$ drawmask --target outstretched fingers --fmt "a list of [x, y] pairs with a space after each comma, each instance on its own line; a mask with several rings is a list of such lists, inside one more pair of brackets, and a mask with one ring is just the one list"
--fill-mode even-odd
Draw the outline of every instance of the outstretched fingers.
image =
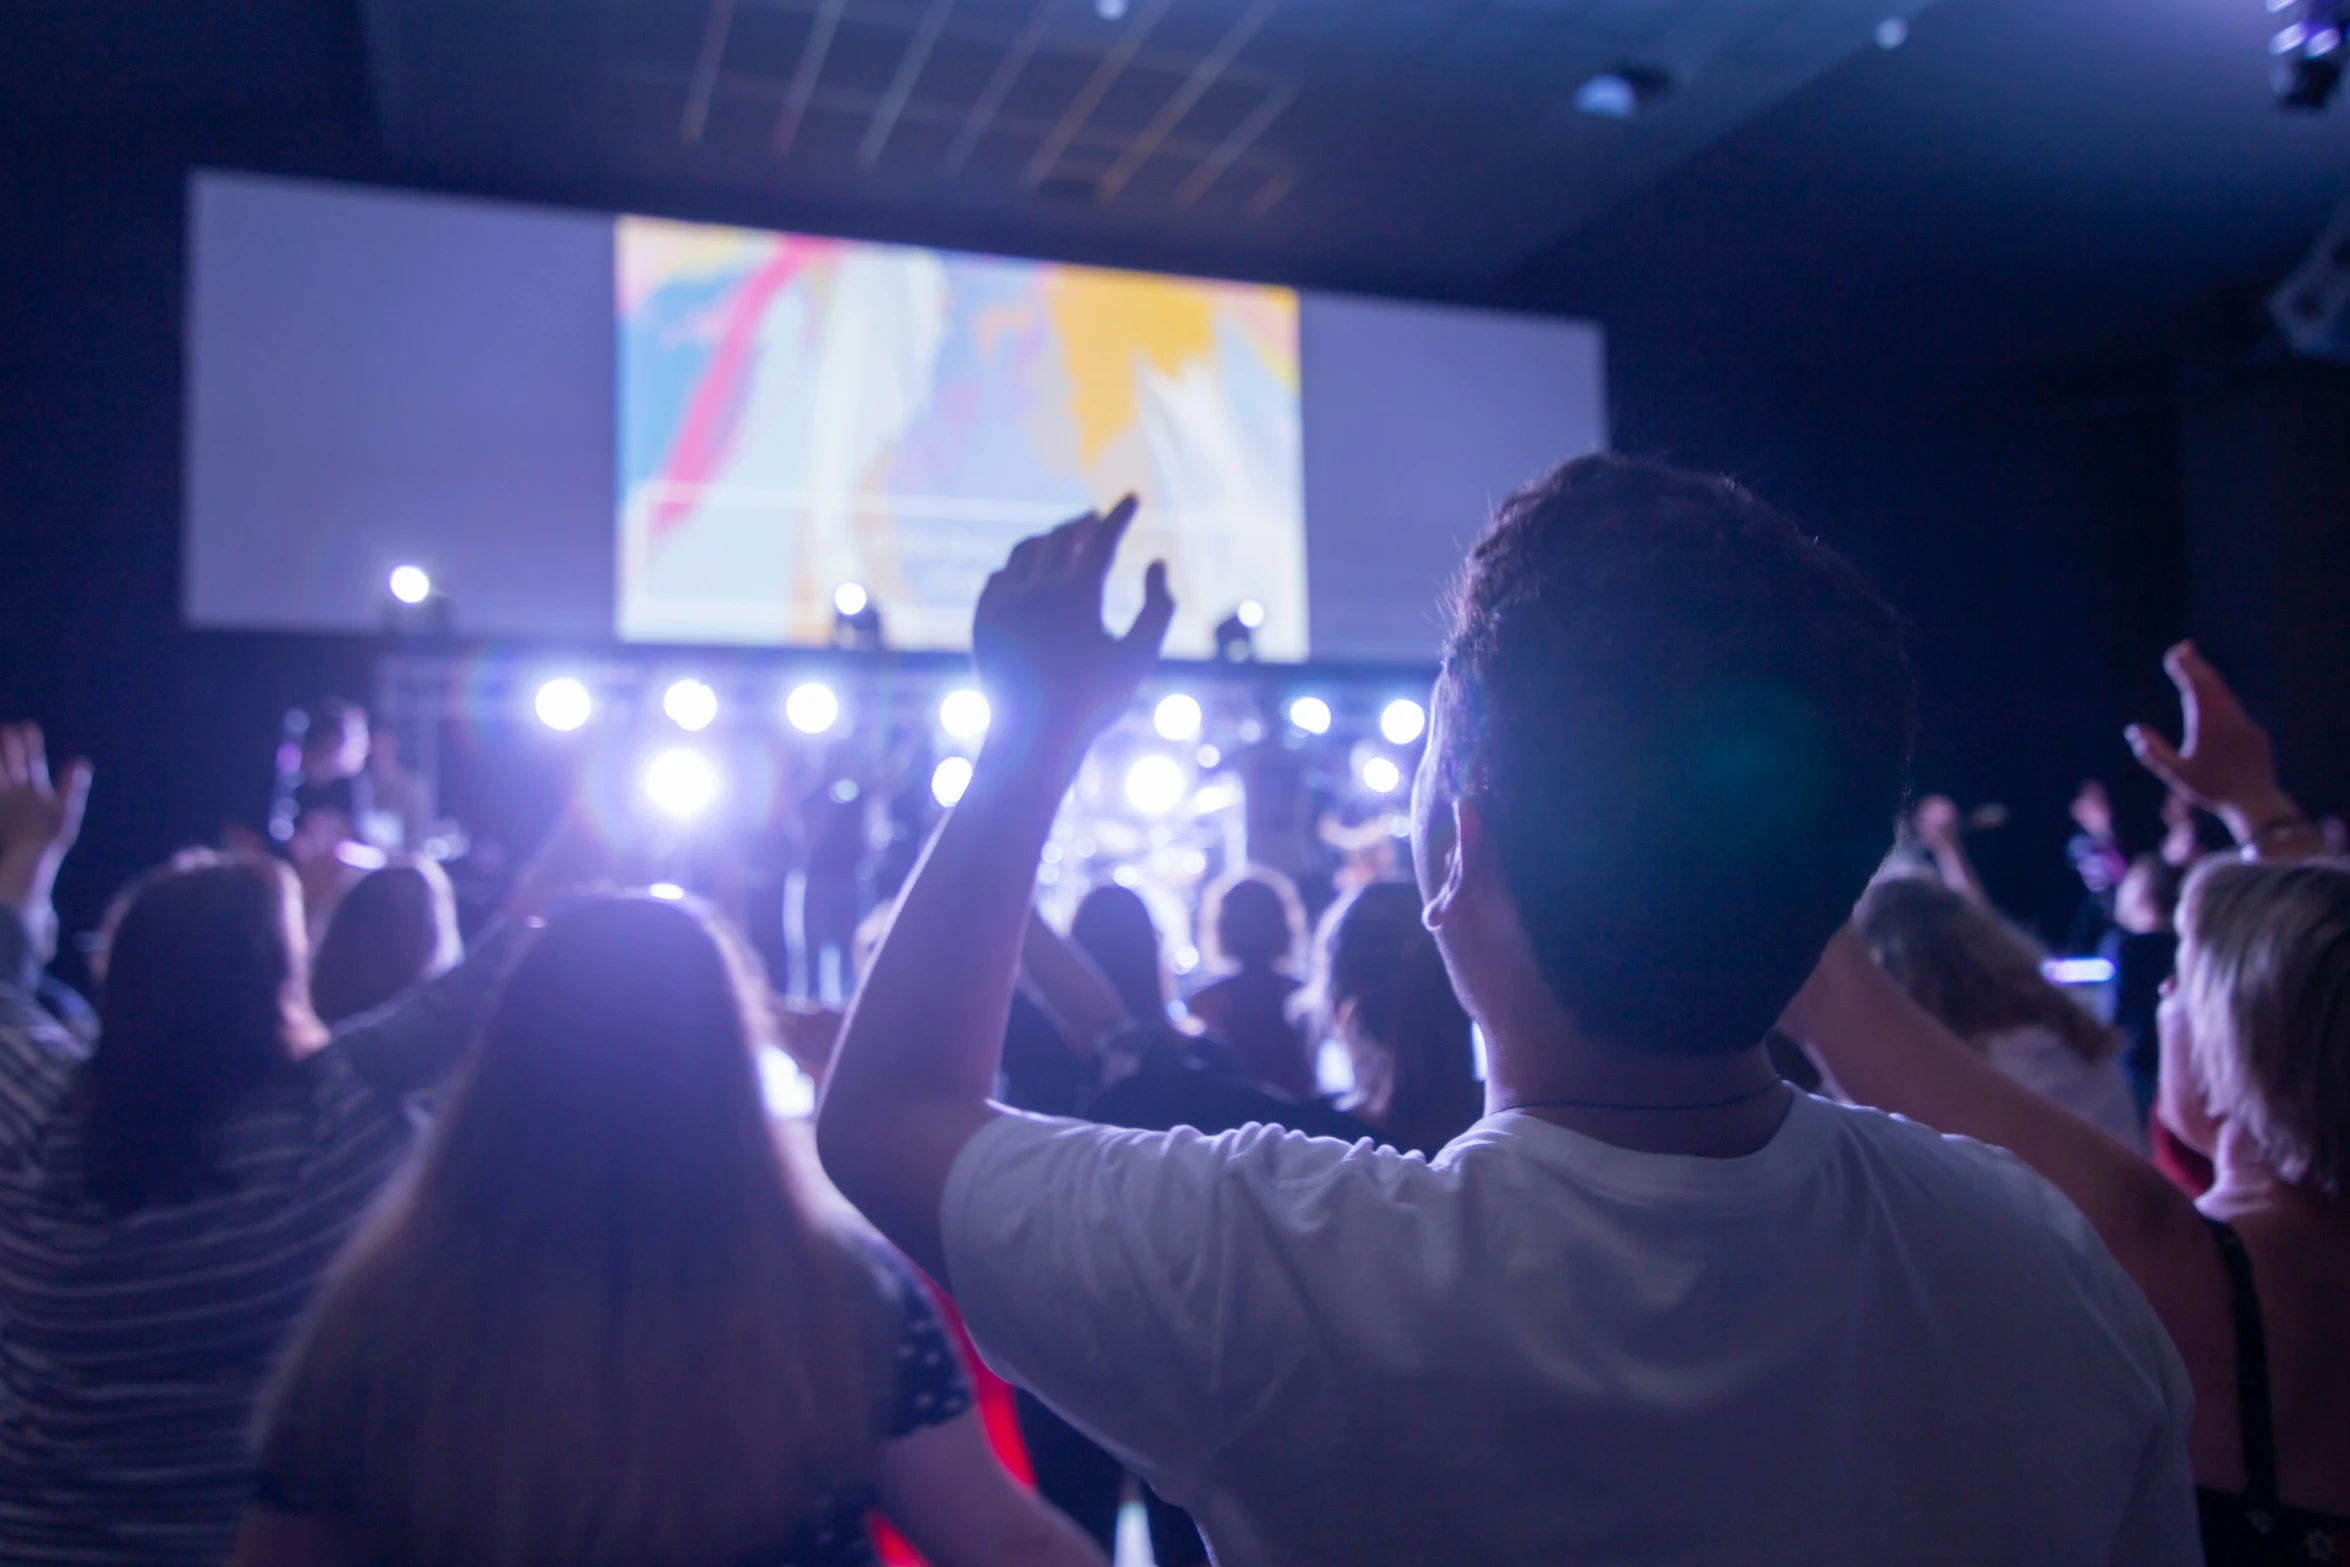
[[1095, 524], [1082, 543], [1078, 565], [1087, 576], [1096, 580], [1104, 579], [1139, 507], [1138, 497], [1130, 493], [1123, 497], [1106, 513], [1092, 520]]
[[1172, 621], [1175, 603], [1168, 585], [1167, 565], [1163, 560], [1154, 560], [1146, 570], [1143, 604], [1133, 623], [1119, 640], [1118, 649], [1121, 660], [1146, 671], [1157, 658]]
[[2182, 761], [2179, 751], [2161, 734], [2143, 725], [2131, 725], [2125, 731], [2125, 737], [2139, 763], [2173, 790], [2192, 799], [2196, 792], [2182, 780], [2179, 773]]

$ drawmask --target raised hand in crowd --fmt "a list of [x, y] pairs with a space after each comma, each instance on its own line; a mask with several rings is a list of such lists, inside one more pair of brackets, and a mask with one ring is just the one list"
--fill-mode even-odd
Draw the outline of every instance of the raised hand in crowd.
[[1944, 795], [1930, 795], [1919, 801], [1912, 814], [1911, 829], [1919, 844], [1931, 854], [1944, 885], [1971, 901], [1988, 906], [1988, 896], [1964, 847], [1964, 820], [1954, 801]]
[[2181, 697], [2183, 737], [2177, 746], [2149, 725], [2132, 725], [2124, 733], [2139, 761], [2180, 796], [2219, 817], [2249, 856], [2286, 859], [2323, 852], [2323, 840], [2295, 803], [2278, 785], [2272, 746], [2266, 731], [2247, 713], [2229, 685], [2189, 641], [2170, 648], [2163, 663]]
[[35, 920], [45, 919], [56, 873], [78, 837], [93, 774], [89, 763], [78, 760], [69, 764], [61, 778], [52, 780], [43, 733], [36, 723], [0, 725], [0, 903], [16, 908]]
[[2084, 780], [2069, 808], [2072, 819], [2082, 832], [2098, 842], [2109, 842], [2113, 836], [2113, 817], [2109, 794], [2102, 782], [2094, 778]]
[[1092, 738], [1125, 707], [1154, 663], [1175, 610], [1162, 563], [1149, 569], [1142, 609], [1125, 633], [1113, 635], [1102, 624], [1104, 582], [1136, 508], [1131, 496], [1105, 514], [1090, 514], [1019, 545], [980, 595], [973, 632], [976, 663], [995, 715], [965, 794], [927, 851], [852, 1007], [819, 1115], [819, 1146], [834, 1181], [888, 1236], [936, 1277], [945, 1277], [939, 1206], [954, 1157], [977, 1130], [1000, 1113], [990, 1106], [1042, 848], [1058, 806]]

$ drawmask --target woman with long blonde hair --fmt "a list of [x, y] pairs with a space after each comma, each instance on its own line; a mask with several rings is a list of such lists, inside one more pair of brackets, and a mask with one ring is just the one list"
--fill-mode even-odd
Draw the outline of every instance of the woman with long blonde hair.
[[2187, 715], [2182, 747], [2144, 729], [2130, 733], [2141, 760], [2170, 786], [2226, 822], [2248, 859], [2286, 863], [2205, 862], [2189, 877], [2180, 906], [2177, 972], [2162, 1004], [2158, 1115], [2173, 1134], [2213, 1161], [2216, 1182], [2194, 1201], [2137, 1154], [1991, 1070], [1872, 964], [1860, 936], [1838, 936], [1783, 1026], [1822, 1053], [1841, 1084], [1862, 1100], [1938, 1128], [2008, 1148], [2067, 1195], [2135, 1280], [2174, 1341], [2196, 1394], [2189, 1440], [2205, 1557], [2212, 1567], [2282, 1567], [2350, 1560], [2350, 1202], [2350, 866], [2314, 860], [2324, 840], [2276, 782], [2269, 740], [2190, 644], [2167, 660]]
[[236, 1557], [244, 1565], [309, 1563], [724, 1567], [873, 1561], [864, 1518], [876, 1504], [937, 1565], [1099, 1562], [1064, 1522], [1017, 1489], [989, 1452], [959, 1366], [918, 1278], [878, 1241], [815, 1215], [781, 1154], [761, 1097], [753, 1049], [770, 1034], [767, 996], [739, 951], [692, 910], [648, 898], [601, 897], [557, 915], [511, 977], [413, 1177], [339, 1263], [265, 1405], [261, 1498]]

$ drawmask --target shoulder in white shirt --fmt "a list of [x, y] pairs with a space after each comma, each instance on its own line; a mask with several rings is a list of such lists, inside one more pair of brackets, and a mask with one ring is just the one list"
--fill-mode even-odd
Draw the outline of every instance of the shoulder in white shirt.
[[2199, 1557], [2184, 1438], [2191, 1400], [2183, 1367], [2143, 1299], [2069, 1203], [2010, 1156], [1877, 1113], [1799, 1097], [1773, 1141], [1751, 1156], [1719, 1160], [1631, 1153], [1517, 1112], [1486, 1118], [1432, 1161], [1255, 1127], [1208, 1139], [1014, 1116], [983, 1128], [955, 1162], [941, 1214], [952, 1285], [982, 1352], [1194, 1512], [1225, 1567], [1317, 1562], [2192, 1563]]

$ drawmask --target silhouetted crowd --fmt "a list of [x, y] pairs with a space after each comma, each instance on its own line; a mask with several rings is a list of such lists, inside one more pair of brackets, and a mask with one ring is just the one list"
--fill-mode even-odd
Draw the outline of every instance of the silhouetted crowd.
[[[1116, 883], [1089, 891], [1065, 932], [1036, 912], [1039, 858], [1077, 766], [1152, 670], [1173, 607], [1158, 569], [1131, 628], [1104, 628], [1101, 591], [1133, 502], [1021, 543], [978, 601], [973, 653], [996, 715], [965, 791], [891, 904], [848, 933], [858, 985], [844, 1011], [780, 1000], [749, 942], [708, 907], [617, 885], [617, 847], [574, 812], [518, 877], [502, 916], [462, 945], [450, 884], [427, 854], [306, 855], [301, 824], [395, 810], [409, 839], [433, 830], [413, 778], [353, 758], [339, 713], [295, 747], [277, 839], [182, 853], [122, 890], [93, 942], [91, 1002], [55, 982], [51, 890], [93, 791], [89, 766], [52, 766], [35, 726], [0, 727], [0, 1562], [547, 1566], [1100, 1563], [1137, 1499], [1159, 1564], [2350, 1562], [2350, 871], [2278, 780], [2268, 739], [2193, 646], [2172, 650], [2184, 734], [2128, 733], [2171, 797], [2160, 851], [2124, 858], [2102, 788], [2074, 803], [2089, 922], [2073, 944], [2110, 965], [2093, 1009], [1983, 892], [1953, 803], [1908, 793], [1916, 708], [1898, 618], [1854, 568], [1730, 481], [1602, 455], [1570, 462], [1504, 501], [1463, 568], [1412, 805], [1410, 875], [1347, 889], [1312, 929], [1289, 881], [1258, 866], [1220, 880], [1199, 912], [1208, 972], [1179, 999], [1149, 907]], [[779, 1051], [821, 1086], [812, 1118], [774, 1109]]]

